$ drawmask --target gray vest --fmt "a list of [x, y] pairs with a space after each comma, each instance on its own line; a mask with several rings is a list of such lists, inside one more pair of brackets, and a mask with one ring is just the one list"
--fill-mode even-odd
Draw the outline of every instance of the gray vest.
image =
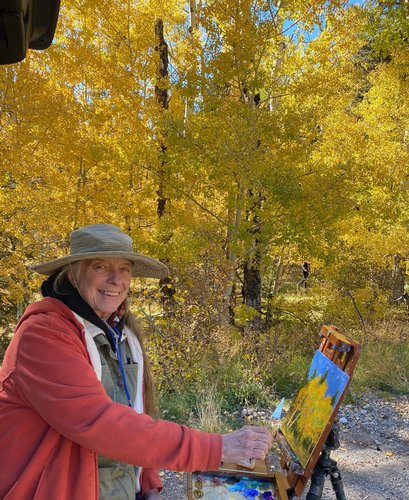
[[[118, 462], [108, 457], [102, 455], [98, 455], [99, 495], [99, 500], [134, 500], [136, 491], [136, 477], [135, 466]], [[102, 377], [101, 381], [109, 397], [115, 402], [128, 405], [128, 403], [117, 357], [103, 333], [93, 337], [100, 356], [102, 367]], [[126, 338], [121, 344], [122, 356], [127, 384], [131, 398], [131, 402], [135, 400], [137, 388], [137, 363], [132, 362], [132, 358], [130, 349]], [[114, 427], [111, 432], [115, 433]]]

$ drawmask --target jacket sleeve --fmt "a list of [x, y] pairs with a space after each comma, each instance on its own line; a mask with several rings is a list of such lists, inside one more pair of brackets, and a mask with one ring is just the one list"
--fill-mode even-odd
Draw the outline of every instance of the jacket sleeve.
[[110, 457], [115, 460], [148, 468], [184, 471], [203, 470], [215, 470], [220, 466], [222, 442], [221, 435], [200, 432], [171, 422], [154, 420], [146, 414], [139, 414], [124, 405], [113, 403], [97, 378], [88, 360], [86, 349], [73, 324], [57, 315], [42, 315], [25, 326], [21, 336], [14, 375], [16, 387], [26, 404], [41, 416], [54, 430], [73, 441], [93, 451]]
[[141, 480], [141, 485], [142, 493], [154, 489], [158, 489], [159, 491], [163, 489], [163, 485], [158, 471], [154, 469], [144, 468], [142, 471], [140, 482]]

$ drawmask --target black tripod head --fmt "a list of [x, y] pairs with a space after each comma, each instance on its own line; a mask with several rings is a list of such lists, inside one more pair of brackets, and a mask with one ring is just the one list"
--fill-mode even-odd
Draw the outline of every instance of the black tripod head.
[[324, 445], [325, 449], [330, 450], [330, 451], [338, 449], [340, 447], [339, 434], [340, 428], [339, 423], [336, 419], [333, 424], [330, 432], [326, 440]]

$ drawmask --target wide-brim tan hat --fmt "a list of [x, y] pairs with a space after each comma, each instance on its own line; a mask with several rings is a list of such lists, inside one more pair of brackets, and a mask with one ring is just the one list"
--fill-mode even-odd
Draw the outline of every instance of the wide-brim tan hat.
[[31, 269], [41, 274], [50, 276], [66, 265], [77, 261], [102, 258], [122, 258], [133, 262], [133, 270], [132, 275], [135, 277], [144, 277], [161, 279], [166, 277], [169, 273], [167, 266], [161, 262], [150, 257], [134, 252], [132, 238], [114, 225], [110, 224], [96, 224], [80, 228], [72, 232], [70, 238], [70, 254], [66, 256], [50, 261], [41, 264], [30, 266]]

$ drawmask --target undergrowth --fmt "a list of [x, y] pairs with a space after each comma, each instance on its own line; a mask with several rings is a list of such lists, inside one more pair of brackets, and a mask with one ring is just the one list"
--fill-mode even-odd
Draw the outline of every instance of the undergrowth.
[[[212, 363], [203, 355], [202, 377], [185, 384], [178, 384], [174, 392], [161, 392], [161, 406], [164, 410], [164, 417], [195, 425], [203, 430], [212, 429], [219, 432], [229, 426], [229, 420], [234, 412], [239, 412], [244, 408], [273, 409], [281, 397], [292, 399], [306, 378], [315, 349], [319, 346], [319, 331], [316, 327], [304, 328], [280, 324], [263, 333], [250, 332], [247, 337], [237, 336], [237, 332], [225, 331], [224, 336], [228, 338], [227, 345], [220, 341], [217, 359]], [[409, 348], [406, 323], [379, 323], [371, 328], [345, 333], [362, 344], [362, 351], [347, 398], [350, 400], [369, 390], [379, 390], [394, 394], [409, 393]]]

